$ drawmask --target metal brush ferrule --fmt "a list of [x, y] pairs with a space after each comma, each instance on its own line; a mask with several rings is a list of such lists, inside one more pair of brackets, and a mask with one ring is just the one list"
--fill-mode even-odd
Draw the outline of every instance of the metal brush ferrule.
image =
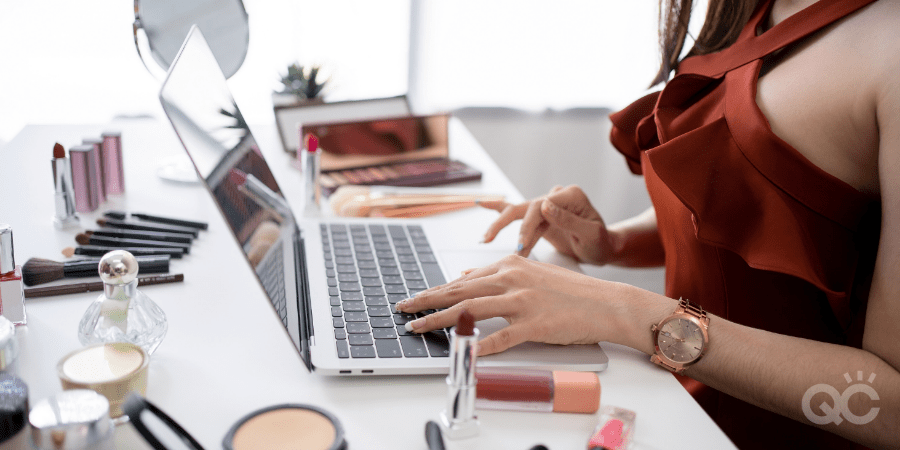
[[58, 228], [64, 228], [79, 224], [79, 218], [75, 209], [74, 194], [69, 167], [68, 159], [64, 158], [55, 158], [51, 160], [54, 179], [55, 199], [55, 214], [53, 219], [54, 225]]
[[448, 439], [459, 439], [477, 435], [479, 431], [479, 423], [475, 414], [476, 383], [475, 376], [475, 369], [477, 357], [477, 346], [479, 330], [474, 328], [472, 336], [461, 336], [456, 333], [456, 328], [451, 331], [450, 367], [448, 376], [446, 380], [448, 388], [448, 400], [446, 409], [441, 413], [441, 424]]

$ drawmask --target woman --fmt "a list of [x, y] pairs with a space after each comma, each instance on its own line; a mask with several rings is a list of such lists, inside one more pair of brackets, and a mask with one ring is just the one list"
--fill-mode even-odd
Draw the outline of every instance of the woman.
[[[643, 173], [654, 207], [637, 217], [607, 227], [578, 187], [558, 188], [543, 197], [519, 205], [493, 204], [501, 214], [484, 236], [487, 242], [514, 220], [522, 219], [519, 254], [469, 272], [456, 281], [420, 293], [397, 307], [406, 312], [451, 307], [410, 323], [416, 333], [451, 326], [463, 307], [480, 319], [501, 316], [511, 325], [481, 341], [480, 355], [495, 353], [528, 340], [560, 344], [610, 342], [624, 344], [652, 356], [658, 364], [689, 377], [684, 382], [738, 447], [804, 448], [900, 447], [900, 267], [900, 35], [900, 0], [814, 0], [710, 1], [706, 23], [688, 57], [679, 61], [690, 12], [690, 0], [669, 0], [662, 42], [663, 62], [657, 83], [676, 73], [663, 89], [612, 115], [612, 140], [635, 173]], [[666, 296], [593, 278], [523, 258], [541, 236], [582, 263], [666, 267]], [[650, 332], [677, 311], [692, 311], [699, 328]], [[812, 388], [825, 385], [846, 393], [846, 406]], [[861, 373], [871, 390], [847, 390], [849, 374]], [[692, 355], [665, 355], [665, 348], [683, 348]]]

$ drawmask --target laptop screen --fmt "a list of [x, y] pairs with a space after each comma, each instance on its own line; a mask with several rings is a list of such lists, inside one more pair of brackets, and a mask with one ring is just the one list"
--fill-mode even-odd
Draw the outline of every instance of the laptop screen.
[[171, 67], [160, 91], [161, 103], [179, 138], [193, 162], [199, 176], [208, 189], [285, 327], [309, 367], [306, 338], [308, 324], [303, 301], [298, 293], [305, 292], [300, 282], [303, 278], [299, 248], [302, 244], [296, 222], [275, 179], [227, 86], [226, 80], [199, 29], [194, 26]]

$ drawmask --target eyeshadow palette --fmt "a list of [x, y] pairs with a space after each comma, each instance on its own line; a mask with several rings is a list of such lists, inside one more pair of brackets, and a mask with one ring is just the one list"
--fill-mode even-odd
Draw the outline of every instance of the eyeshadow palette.
[[481, 180], [481, 172], [461, 162], [442, 158], [426, 159], [340, 170], [322, 171], [320, 178], [320, 183], [324, 194], [329, 195], [340, 186], [347, 185], [377, 185], [423, 187], [467, 181]]

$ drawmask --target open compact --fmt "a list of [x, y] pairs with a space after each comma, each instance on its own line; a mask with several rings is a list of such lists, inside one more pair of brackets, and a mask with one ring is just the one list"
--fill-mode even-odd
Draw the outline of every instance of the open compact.
[[297, 404], [282, 404], [261, 409], [249, 414], [238, 421], [223, 439], [223, 447], [227, 450], [284, 450], [301, 448], [311, 450], [343, 450], [347, 448], [342, 427], [338, 419], [329, 413], [314, 406]]

